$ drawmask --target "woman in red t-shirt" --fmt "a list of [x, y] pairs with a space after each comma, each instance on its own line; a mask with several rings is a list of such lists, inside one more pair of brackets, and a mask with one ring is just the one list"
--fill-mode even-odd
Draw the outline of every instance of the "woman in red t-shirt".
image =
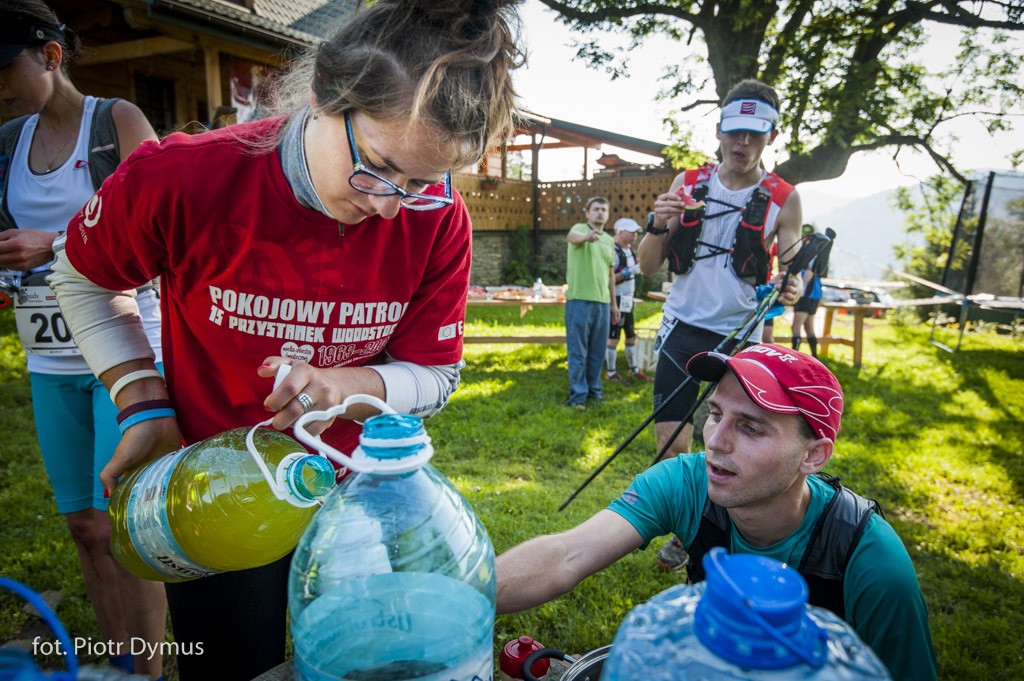
[[[233, 427], [254, 424], [272, 415], [274, 428], [286, 429], [309, 408], [327, 408], [358, 392], [385, 399], [396, 411], [428, 416], [442, 408], [458, 383], [471, 255], [471, 229], [465, 205], [451, 186], [450, 171], [477, 163], [490, 145], [511, 136], [515, 103], [510, 71], [523, 62], [516, 44], [514, 0], [381, 0], [355, 14], [349, 23], [299, 64], [278, 88], [277, 116], [194, 136], [172, 135], [133, 154], [69, 224], [51, 282], [90, 367], [113, 392], [119, 409], [133, 408], [133, 422], [101, 477], [108, 490], [133, 465]], [[263, 567], [167, 585], [181, 679], [250, 679], [284, 660], [287, 558]], [[131, 300], [115, 292], [161, 276], [166, 382], [154, 374], [152, 360], [139, 342]], [[354, 413], [328, 427], [321, 436], [339, 449], [352, 451], [364, 413]], [[272, 381], [282, 363], [293, 368], [275, 390]], [[132, 407], [150, 401], [161, 408]]]

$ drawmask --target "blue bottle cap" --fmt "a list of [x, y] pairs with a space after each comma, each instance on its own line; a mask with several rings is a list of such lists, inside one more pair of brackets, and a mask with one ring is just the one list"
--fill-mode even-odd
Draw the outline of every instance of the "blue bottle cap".
[[697, 606], [694, 618], [694, 630], [699, 642], [723, 659], [738, 666], [755, 669], [781, 669], [803, 663], [817, 669], [823, 666], [827, 659], [827, 635], [811, 618], [806, 609], [809, 594], [806, 582], [798, 572], [785, 564], [765, 557], [746, 554], [728, 555], [723, 548], [714, 548], [705, 556], [703, 562], [707, 576], [705, 593]]
[[360, 446], [367, 457], [383, 460], [399, 459], [419, 454], [429, 440], [421, 417], [406, 414], [381, 414], [370, 417], [365, 421], [360, 439]]

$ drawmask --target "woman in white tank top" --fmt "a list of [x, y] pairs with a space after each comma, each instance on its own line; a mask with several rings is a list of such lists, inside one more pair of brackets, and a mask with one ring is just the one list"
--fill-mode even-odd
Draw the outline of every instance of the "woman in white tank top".
[[[119, 567], [109, 551], [110, 522], [98, 475], [120, 441], [115, 409], [103, 384], [93, 376], [71, 337], [45, 279], [53, 257], [52, 242], [95, 192], [90, 171], [89, 143], [97, 100], [78, 91], [67, 74], [67, 63], [78, 51], [78, 37], [62, 24], [42, 0], [5, 0], [0, 15], [0, 102], [29, 117], [9, 124], [22, 126], [13, 153], [9, 155], [3, 205], [18, 228], [0, 231], [0, 267], [23, 273], [20, 288], [12, 292], [18, 329], [27, 358], [39, 444], [60, 512], [65, 515], [81, 564], [83, 578], [103, 640], [112, 643], [111, 664], [159, 678], [162, 673], [162, 655], [131, 657], [132, 643], [145, 639], [150, 650], [165, 640], [166, 602], [162, 584], [140, 580]], [[157, 137], [140, 110], [126, 101], [117, 101], [111, 111], [122, 159], [145, 140]], [[139, 293], [140, 310], [156, 360], [160, 361], [159, 303], [154, 290]]]

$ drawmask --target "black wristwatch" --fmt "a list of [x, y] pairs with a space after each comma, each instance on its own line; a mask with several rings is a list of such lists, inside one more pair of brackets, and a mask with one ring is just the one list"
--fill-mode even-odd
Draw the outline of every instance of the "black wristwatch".
[[654, 228], [655, 215], [652, 211], [648, 216], [645, 229], [645, 232], [654, 235], [663, 235], [669, 232], [668, 227], [660, 228]]

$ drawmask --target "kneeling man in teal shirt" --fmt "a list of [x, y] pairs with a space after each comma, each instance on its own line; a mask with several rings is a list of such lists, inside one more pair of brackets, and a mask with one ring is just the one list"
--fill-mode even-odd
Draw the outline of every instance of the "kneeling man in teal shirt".
[[678, 535], [690, 555], [689, 581], [703, 579], [700, 557], [714, 546], [724, 546], [731, 552], [768, 556], [797, 568], [808, 582], [811, 602], [843, 616], [886, 665], [895, 681], [937, 679], [937, 663], [925, 604], [914, 567], [900, 539], [873, 502], [855, 494], [821, 471], [832, 454], [843, 411], [843, 391], [836, 377], [815, 358], [779, 345], [753, 345], [733, 356], [711, 352], [693, 356], [685, 370], [697, 380], [716, 382], [704, 431], [705, 452], [662, 461], [636, 477], [626, 491], [607, 508], [571, 530], [530, 540], [498, 556], [498, 614], [531, 608], [570, 591], [582, 580], [662, 535]]

